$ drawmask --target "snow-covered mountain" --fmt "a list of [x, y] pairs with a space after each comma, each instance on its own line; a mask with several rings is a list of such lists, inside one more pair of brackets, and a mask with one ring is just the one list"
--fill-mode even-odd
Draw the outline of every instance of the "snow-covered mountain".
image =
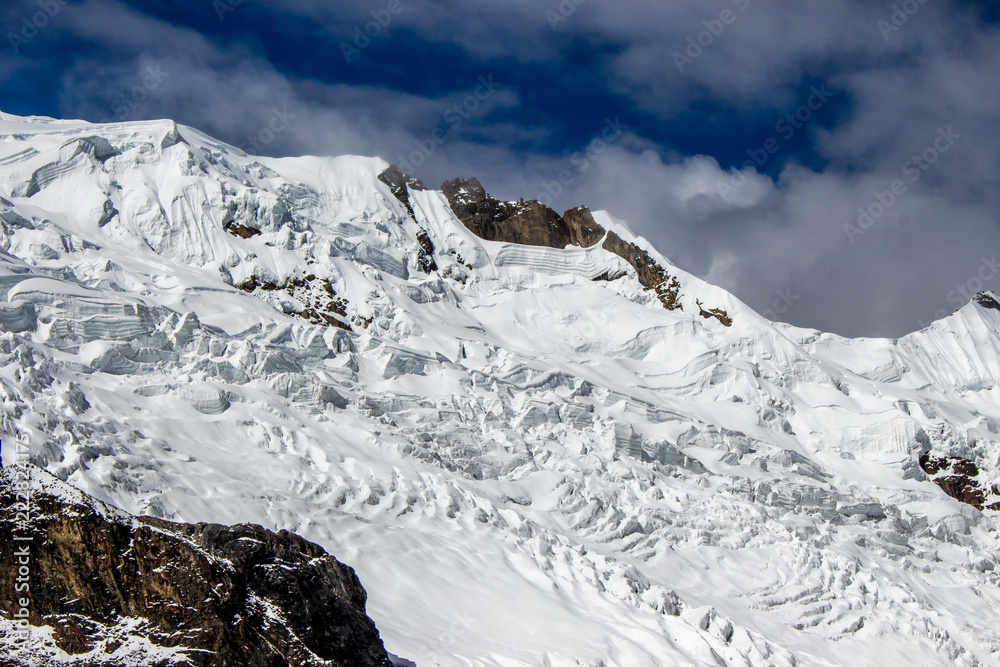
[[[389, 651], [417, 665], [549, 666], [744, 665], [1000, 665], [998, 522], [1000, 458], [1000, 304], [988, 293], [932, 327], [897, 340], [849, 339], [769, 322], [727, 293], [682, 271], [608, 214], [576, 209], [560, 216], [531, 202], [497, 202], [470, 179], [430, 191], [378, 158], [259, 158], [170, 121], [103, 125], [0, 116], [0, 372], [4, 431], [27, 441], [32, 463], [128, 512], [187, 522], [252, 523], [300, 533], [355, 568], [369, 595], [368, 608]], [[15, 458], [11, 437], [4, 437], [3, 461]]]

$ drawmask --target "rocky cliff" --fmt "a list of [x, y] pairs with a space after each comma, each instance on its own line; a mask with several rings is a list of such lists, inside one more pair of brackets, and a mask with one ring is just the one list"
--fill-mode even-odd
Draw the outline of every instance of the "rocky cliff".
[[442, 186], [442, 191], [447, 198], [452, 210], [468, 229], [481, 238], [493, 241], [560, 248], [574, 244], [574, 234], [567, 222], [553, 210], [536, 201], [525, 201], [513, 202], [501, 201], [488, 194], [476, 178], [447, 180]]
[[[655, 294], [662, 305], [668, 310], [684, 310], [679, 300], [681, 286], [679, 281], [645, 251], [633, 243], [624, 240], [614, 232], [606, 230], [595, 221], [589, 209], [583, 206], [568, 210], [562, 216], [538, 201], [503, 202], [488, 194], [476, 178], [447, 180], [441, 188], [454, 214], [467, 228], [481, 238], [492, 241], [557, 248], [561, 249], [569, 246], [590, 247], [604, 239], [602, 248], [619, 256], [632, 266], [640, 283]], [[732, 319], [724, 309], [702, 309], [699, 313], [706, 318], [714, 318], [727, 327], [732, 326]], [[403, 180], [401, 176], [393, 182]]]
[[[12, 468], [0, 469], [0, 580], [6, 589], [0, 599], [0, 623], [14, 618], [27, 598], [33, 637], [24, 644], [6, 622], [6, 634], [0, 633], [0, 666], [52, 664], [93, 665], [171, 665], [225, 667], [387, 667], [391, 665], [373, 621], [365, 614], [366, 594], [353, 570], [308, 541], [288, 532], [273, 533], [255, 525], [183, 524], [125, 515], [30, 465], [33, 489], [29, 522], [21, 524]], [[19, 563], [12, 550], [29, 544], [30, 591], [13, 591]], [[31, 542], [13, 539], [31, 536]]]

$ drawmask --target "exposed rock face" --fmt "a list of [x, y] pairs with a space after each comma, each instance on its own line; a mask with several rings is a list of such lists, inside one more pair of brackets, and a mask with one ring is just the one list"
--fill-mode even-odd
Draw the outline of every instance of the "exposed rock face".
[[943, 491], [950, 496], [979, 510], [988, 509], [1000, 511], [1000, 489], [995, 485], [989, 490], [978, 481], [980, 470], [976, 464], [965, 459], [954, 457], [944, 457], [936, 458], [924, 453], [919, 460], [920, 466]]
[[627, 261], [637, 271], [639, 282], [646, 287], [655, 291], [662, 304], [669, 310], [684, 310], [679, 300], [680, 284], [676, 277], [671, 276], [645, 251], [634, 244], [625, 241], [613, 232], [608, 232], [602, 247], [607, 250], [618, 255]]
[[425, 189], [422, 183], [418, 180], [411, 178], [404, 173], [395, 165], [391, 165], [378, 176], [379, 180], [389, 186], [392, 193], [407, 209], [411, 217], [415, 216], [409, 198], [409, 188], [420, 191]]
[[294, 314], [313, 324], [323, 324], [351, 331], [351, 326], [348, 322], [347, 301], [338, 295], [329, 280], [318, 278], [314, 275], [310, 274], [303, 277], [288, 280], [284, 286], [254, 277], [237, 287], [243, 291], [252, 294], [260, 290], [261, 293], [279, 293], [292, 299], [283, 303], [282, 308], [286, 314]]
[[[406, 208], [411, 218], [416, 220], [409, 193], [410, 189], [421, 191], [425, 190], [421, 181], [412, 178], [405, 174], [395, 165], [391, 165], [378, 176], [379, 180], [388, 185], [392, 193]], [[434, 246], [427, 231], [422, 228], [418, 232], [417, 239], [419, 246], [417, 264], [424, 273], [430, 273], [439, 269], [434, 258]]]
[[421, 270], [426, 273], [430, 273], [438, 269], [434, 256], [435, 248], [431, 239], [426, 230], [422, 229], [417, 233], [417, 241], [420, 247], [418, 258], [418, 264]]
[[[366, 594], [353, 570], [326, 553], [322, 548], [288, 532], [273, 533], [255, 525], [180, 524], [119, 512], [34, 467], [31, 472], [35, 480], [34, 509], [27, 529], [15, 523], [16, 496], [11, 468], [0, 470], [0, 542], [3, 546], [0, 573], [5, 588], [14, 586], [18, 560], [12, 556], [15, 535], [31, 534], [30, 625], [52, 627], [54, 643], [68, 654], [80, 656], [75, 665], [143, 665], [168, 664], [162, 655], [172, 655], [169, 664], [208, 667], [248, 666], [285, 667], [391, 667], [375, 625], [365, 613]], [[41, 665], [40, 659], [17, 654], [8, 634], [8, 644], [0, 647], [0, 665]], [[131, 628], [130, 641], [139, 634], [153, 650], [123, 657], [122, 626]], [[6, 591], [0, 598], [1, 615], [9, 620], [15, 611], [13, 591]]]
[[[480, 237], [492, 241], [558, 248], [563, 248], [569, 245], [581, 245], [577, 242], [584, 233], [582, 225], [575, 233], [570, 224], [553, 210], [536, 201], [503, 202], [486, 193], [477, 178], [448, 180], [441, 186], [452, 210], [468, 229]], [[577, 225], [582, 221], [582, 216], [578, 216]], [[591, 217], [590, 223], [596, 226]]]
[[[570, 209], [560, 216], [553, 210], [536, 201], [503, 202], [488, 194], [476, 178], [447, 180], [441, 188], [448, 200], [452, 210], [467, 228], [481, 238], [493, 241], [560, 248], [572, 245], [589, 248], [604, 239], [602, 247], [627, 261], [636, 271], [641, 284], [656, 293], [659, 300], [669, 310], [684, 310], [679, 300], [681, 286], [676, 277], [672, 276], [645, 251], [600, 226], [586, 207]], [[714, 318], [728, 328], [733, 321], [726, 311], [719, 309], [700, 310], [705, 318]]]
[[726, 311], [718, 308], [705, 309], [700, 301], [696, 301], [700, 312], [699, 314], [706, 319], [713, 318], [717, 319], [722, 324], [727, 327], [732, 326], [733, 320]]
[[992, 294], [985, 292], [980, 292], [972, 299], [975, 303], [984, 308], [996, 310], [1000, 311], [1000, 303]]
[[597, 244], [605, 235], [604, 228], [597, 224], [588, 208], [581, 206], [565, 212], [562, 217], [569, 229], [573, 246], [577, 245], [586, 248]]
[[258, 209], [248, 205], [245, 201], [239, 202], [232, 200], [226, 210], [222, 223], [225, 230], [232, 235], [245, 239], [251, 238], [261, 234], [260, 229], [244, 223], [252, 221], [257, 225], [261, 224], [257, 215]]
[[224, 229], [230, 233], [241, 238], [245, 239], [260, 235], [260, 231], [251, 227], [237, 223], [234, 221], [230, 221], [224, 225]]

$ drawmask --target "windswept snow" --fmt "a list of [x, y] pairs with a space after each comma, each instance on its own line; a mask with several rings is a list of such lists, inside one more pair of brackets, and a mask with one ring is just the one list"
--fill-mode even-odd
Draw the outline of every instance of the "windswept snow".
[[[730, 295], [678, 269], [605, 213], [594, 214], [601, 226], [644, 248], [681, 280], [680, 310], [666, 311], [621, 259], [600, 248], [558, 250], [481, 241], [462, 226], [438, 191], [410, 191], [413, 218], [378, 176], [389, 164], [376, 158], [256, 158], [171, 121], [104, 125], [3, 115], [0, 126], [0, 385], [6, 424], [30, 442], [32, 462], [122, 509], [185, 521], [250, 522], [301, 533], [356, 569], [369, 594], [369, 611], [391, 652], [423, 666], [866, 665], [1000, 665], [997, 512], [979, 511], [946, 496], [921, 470], [917, 459], [928, 451], [976, 462], [984, 489], [1000, 481], [1000, 312], [974, 303], [925, 330], [898, 340], [850, 339], [769, 323]], [[311, 324], [305, 314], [319, 297], [337, 301], [350, 328]], [[437, 272], [420, 270], [421, 229], [434, 244]], [[698, 301], [728, 311], [733, 327], [699, 316]], [[231, 222], [259, 232], [242, 237], [225, 229]], [[12, 440], [4, 437], [3, 460], [13, 460]], [[311, 290], [281, 290], [295, 280]]]

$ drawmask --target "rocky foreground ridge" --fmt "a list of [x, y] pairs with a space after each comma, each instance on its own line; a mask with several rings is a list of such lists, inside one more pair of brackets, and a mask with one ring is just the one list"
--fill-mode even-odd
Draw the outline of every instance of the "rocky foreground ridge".
[[[275, 533], [254, 525], [184, 524], [126, 514], [105, 504], [33, 466], [28, 467], [33, 480], [32, 509], [28, 523], [19, 523], [15, 476], [11, 468], [0, 469], [0, 577], [5, 589], [0, 599], [0, 667], [70, 664], [79, 667], [120, 665], [130, 667], [150, 665], [233, 667], [390, 667], [390, 662], [373, 621], [366, 614], [366, 593], [353, 570], [319, 547], [285, 530]], [[11, 552], [29, 543], [30, 591], [14, 593], [20, 560]], [[18, 614], [22, 597], [29, 600], [31, 638], [22, 643], [10, 620]]]

